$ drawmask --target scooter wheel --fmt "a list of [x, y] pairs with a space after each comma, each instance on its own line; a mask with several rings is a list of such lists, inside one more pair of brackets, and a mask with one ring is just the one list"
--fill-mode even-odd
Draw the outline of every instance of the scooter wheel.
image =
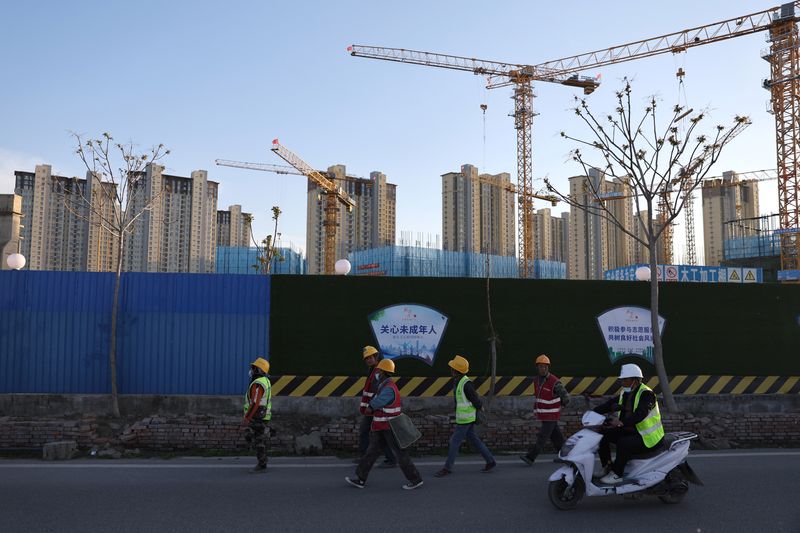
[[585, 492], [585, 486], [581, 477], [577, 476], [572, 486], [568, 486], [564, 479], [549, 482], [548, 493], [549, 499], [554, 506], [560, 510], [571, 510], [575, 508], [582, 498]]

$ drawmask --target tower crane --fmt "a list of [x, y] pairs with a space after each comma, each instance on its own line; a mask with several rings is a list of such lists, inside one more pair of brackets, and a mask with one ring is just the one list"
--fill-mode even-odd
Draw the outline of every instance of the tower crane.
[[[800, 0], [753, 13], [681, 31], [533, 65], [515, 64], [403, 49], [356, 45], [348, 46], [348, 51], [354, 56], [465, 71], [489, 77], [487, 89], [514, 86], [515, 124], [517, 131], [517, 153], [518, 189], [524, 194], [532, 191], [531, 132], [533, 94], [531, 85], [535, 81], [546, 81], [584, 88], [584, 94], [590, 94], [599, 84], [598, 80], [577, 74], [585, 70], [667, 53], [680, 53], [694, 47], [764, 31], [769, 31], [770, 50], [762, 57], [770, 63], [771, 79], [764, 82], [764, 87], [770, 90], [772, 108], [776, 122], [777, 155], [782, 269], [793, 279], [800, 279], [800, 260], [797, 253], [800, 240], [800, 145], [800, 114], [795, 110], [800, 92], [800, 37], [795, 9], [800, 6]], [[519, 244], [520, 276], [528, 277], [532, 271], [532, 203], [523, 195], [519, 201]]]
[[279, 174], [292, 174], [303, 175], [320, 188], [325, 197], [324, 218], [323, 224], [324, 230], [324, 274], [334, 274], [336, 229], [339, 225], [338, 217], [340, 204], [350, 213], [356, 204], [354, 200], [341, 187], [337, 187], [336, 183], [306, 163], [302, 159], [287, 148], [280, 144], [278, 139], [273, 139], [271, 150], [292, 166], [274, 165], [224, 160], [219, 159], [215, 161], [217, 165], [256, 170], [275, 172]]

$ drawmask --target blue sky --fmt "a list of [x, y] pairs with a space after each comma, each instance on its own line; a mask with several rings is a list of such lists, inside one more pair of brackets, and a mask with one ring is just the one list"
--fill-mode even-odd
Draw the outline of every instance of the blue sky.
[[[398, 185], [397, 230], [441, 234], [441, 175], [469, 162], [490, 173], [516, 172], [516, 145], [510, 89], [484, 90], [484, 80], [468, 73], [355, 58], [345, 51], [353, 43], [424, 50], [507, 62], [532, 64], [731, 18], [779, 5], [775, 2], [674, 1], [670, 2], [538, 2], [526, 1], [360, 2], [58, 1], [4, 2], [0, 13], [0, 192], [12, 192], [14, 169], [31, 170], [36, 163], [49, 163], [61, 175], [84, 175], [68, 132], [95, 134], [105, 131], [145, 147], [162, 142], [173, 151], [165, 163], [170, 173], [187, 176], [193, 169], [206, 169], [220, 185], [219, 209], [237, 203], [256, 215], [256, 233], [261, 237], [269, 231], [269, 207], [281, 205], [283, 242], [304, 246], [306, 210], [304, 179], [214, 166], [214, 158], [283, 163], [268, 148], [275, 137], [316, 168], [343, 163], [351, 174], [365, 176], [377, 169]], [[681, 99], [675, 75], [678, 66], [686, 70], [685, 95], [690, 107], [711, 109], [710, 129], [717, 122], [729, 123], [733, 114], [749, 114], [755, 123], [736, 140], [713, 173], [775, 168], [774, 120], [765, 110], [769, 96], [760, 83], [770, 73], [759, 52], [768, 46], [762, 33], [701, 47], [680, 55], [665, 55], [587, 72], [590, 76], [602, 72], [603, 85], [589, 98], [594, 110], [613, 110], [613, 95], [623, 76], [633, 77], [640, 102], [655, 93], [669, 106]], [[558, 135], [562, 129], [579, 135], [586, 133], [568, 110], [577, 89], [542, 82], [536, 86], [538, 116], [534, 124], [534, 174], [562, 183], [580, 170], [565, 157], [573, 146]], [[768, 182], [761, 187], [761, 212], [777, 212], [776, 183]], [[481, 104], [488, 104], [484, 145]]]

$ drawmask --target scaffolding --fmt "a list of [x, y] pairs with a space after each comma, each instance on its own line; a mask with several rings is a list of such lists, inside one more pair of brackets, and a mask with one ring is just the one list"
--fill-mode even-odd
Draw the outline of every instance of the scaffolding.
[[781, 236], [774, 231], [780, 228], [780, 218], [778, 214], [764, 216], [732, 220], [724, 224], [723, 234], [725, 238], [723, 242], [723, 254], [726, 261], [750, 258], [781, 256]]

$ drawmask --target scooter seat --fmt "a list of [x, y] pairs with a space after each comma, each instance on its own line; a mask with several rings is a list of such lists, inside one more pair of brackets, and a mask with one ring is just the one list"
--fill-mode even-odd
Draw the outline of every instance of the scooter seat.
[[662, 453], [669, 448], [669, 444], [672, 442], [667, 442], [669, 435], [668, 433], [657, 445], [643, 452], [631, 455], [629, 459], [648, 459], [656, 456]]

